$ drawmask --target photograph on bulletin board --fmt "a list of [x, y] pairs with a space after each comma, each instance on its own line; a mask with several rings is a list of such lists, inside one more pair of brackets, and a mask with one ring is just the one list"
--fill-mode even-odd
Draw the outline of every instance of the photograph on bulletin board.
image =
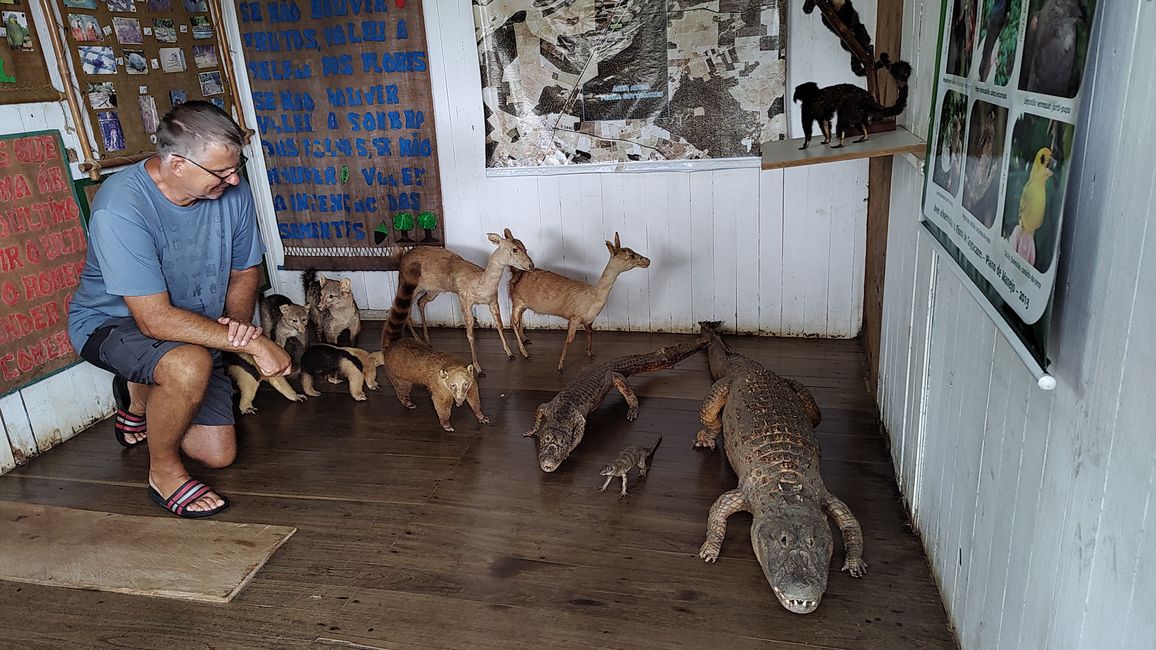
[[399, 248], [417, 245], [444, 246], [445, 236], [423, 3], [418, 1], [359, 3], [355, 21], [350, 17], [351, 6], [342, 0], [317, 0], [307, 4], [242, 2], [237, 9], [257, 124], [287, 269], [395, 270]]
[[96, 157], [113, 160], [152, 153], [155, 149], [155, 133], [160, 117], [182, 101], [205, 99], [231, 112], [234, 106], [225, 69], [216, 53], [218, 30], [214, 27], [209, 5], [203, 0], [150, 0], [141, 3], [130, 0], [56, 0], [64, 24], [61, 30], [81, 91], [80, 102], [93, 129], [93, 147]]
[[44, 55], [46, 45], [39, 42], [33, 15], [29, 10], [28, 0], [0, 0], [0, 104], [8, 104], [47, 101], [58, 101], [62, 95], [51, 83]]
[[924, 193], [923, 223], [1006, 322], [1043, 370], [1049, 365], [1047, 345], [1073, 145], [1082, 94], [1082, 79], [1097, 0], [945, 0], [938, 81], [929, 140], [931, 147]]

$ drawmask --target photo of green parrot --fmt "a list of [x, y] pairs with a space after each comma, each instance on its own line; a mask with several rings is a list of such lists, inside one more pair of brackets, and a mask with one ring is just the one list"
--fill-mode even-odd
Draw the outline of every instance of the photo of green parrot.
[[27, 19], [24, 13], [20, 12], [3, 12], [3, 21], [8, 41], [13, 50], [33, 51], [32, 36], [27, 24]]

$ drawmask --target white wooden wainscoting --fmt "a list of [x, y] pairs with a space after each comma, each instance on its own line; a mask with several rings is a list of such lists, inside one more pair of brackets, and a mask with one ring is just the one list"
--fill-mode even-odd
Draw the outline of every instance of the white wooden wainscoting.
[[[1150, 565], [1156, 520], [1152, 505], [1156, 467], [1156, 404], [1148, 371], [1156, 364], [1152, 325], [1156, 320], [1156, 253], [1150, 137], [1136, 137], [1135, 128], [1146, 128], [1156, 96], [1156, 63], [1150, 55], [1150, 35], [1156, 31], [1156, 5], [1150, 2], [1098, 2], [1096, 36], [1101, 46], [1091, 59], [1072, 170], [1051, 343], [1056, 390], [1044, 392], [972, 298], [945, 257], [941, 259], [918, 224], [923, 177], [913, 166], [897, 160], [894, 165], [879, 386], [879, 400], [902, 492], [927, 551], [950, 617], [963, 648], [1156, 648], [1156, 573]], [[907, 4], [904, 42], [919, 79], [932, 78], [940, 1], [926, 0]], [[929, 109], [923, 96], [909, 113], [919, 120], [911, 130], [926, 132]]]
[[[750, 168], [719, 171], [581, 174], [489, 178], [485, 176], [480, 76], [470, 2], [425, 2], [448, 248], [481, 265], [492, 250], [484, 234], [508, 228], [525, 243], [537, 265], [589, 283], [597, 279], [609, 256], [602, 242], [620, 232], [622, 243], [652, 258], [652, 266], [621, 275], [595, 328], [655, 331], [692, 331], [700, 319], [722, 320], [727, 329], [764, 334], [842, 338], [857, 336], [861, 326], [864, 276], [867, 161], [856, 161], [782, 171], [760, 172], [755, 158]], [[787, 99], [798, 82], [814, 80], [823, 85], [856, 80], [849, 71], [849, 57], [815, 15], [802, 14], [802, 0], [791, 0], [788, 16], [789, 41]], [[333, 273], [352, 280], [358, 305], [370, 310], [387, 310], [396, 288], [396, 272]], [[426, 310], [432, 324], [462, 325], [456, 297], [443, 295]], [[299, 301], [303, 296], [298, 272], [281, 272], [274, 279], [275, 289]], [[563, 320], [526, 314], [529, 327], [563, 327]], [[870, 30], [876, 17], [873, 2], [858, 8]], [[788, 107], [792, 135], [802, 135], [794, 107]], [[263, 233], [276, 233], [272, 214], [264, 213]], [[508, 321], [509, 306], [503, 281], [501, 300], [504, 320]], [[266, 237], [276, 259], [280, 259], [280, 241]], [[490, 323], [489, 312], [478, 308], [479, 321]], [[481, 345], [497, 344], [483, 333]]]

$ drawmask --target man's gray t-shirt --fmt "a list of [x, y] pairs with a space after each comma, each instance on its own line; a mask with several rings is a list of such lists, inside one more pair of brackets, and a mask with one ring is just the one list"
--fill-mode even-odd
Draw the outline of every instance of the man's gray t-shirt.
[[75, 350], [81, 350], [91, 333], [111, 318], [130, 316], [124, 296], [145, 296], [167, 291], [173, 306], [216, 319], [223, 315], [230, 271], [245, 269], [259, 264], [265, 251], [257, 230], [253, 197], [245, 180], [226, 190], [220, 199], [197, 201], [185, 207], [175, 205], [161, 193], [145, 168], [146, 160], [110, 176], [103, 183], [93, 203], [89, 229], [89, 247], [79, 286], [70, 303], [68, 334]]

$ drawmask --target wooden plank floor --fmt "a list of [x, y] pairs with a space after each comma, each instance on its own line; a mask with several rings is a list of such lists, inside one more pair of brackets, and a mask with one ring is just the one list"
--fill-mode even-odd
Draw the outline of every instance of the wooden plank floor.
[[[791, 615], [776, 602], [757, 565], [749, 541], [750, 515], [733, 516], [718, 564], [698, 560], [708, 509], [715, 498], [737, 482], [722, 454], [692, 449], [699, 403], [711, 383], [702, 354], [674, 369], [631, 379], [641, 401], [641, 418], [628, 424], [622, 398], [613, 392], [591, 416], [585, 441], [556, 473], [546, 475], [537, 468], [533, 441], [522, 438], [535, 410], [587, 361], [576, 341], [565, 373], [554, 370], [562, 332], [535, 332], [534, 360], [507, 361], [493, 330], [481, 330], [477, 340], [488, 375], [481, 382], [484, 407], [493, 425], [478, 425], [466, 407], [454, 410], [452, 433], [442, 431], [425, 394], [415, 390], [416, 412], [404, 409], [385, 385], [366, 402], [355, 403], [341, 386], [321, 385], [326, 394], [298, 406], [263, 388], [255, 402], [259, 413], [242, 417], [238, 463], [222, 471], [192, 470], [234, 500], [224, 520], [294, 526], [299, 530], [230, 605], [213, 605], [0, 582], [0, 647], [459, 648], [563, 647], [584, 648], [956, 648], [920, 544], [907, 526], [874, 405], [865, 387], [865, 359], [859, 342], [730, 337], [736, 348], [812, 388], [825, 416], [819, 430], [828, 489], [847, 502], [863, 525], [869, 574], [859, 581], [839, 572], [844, 552], [837, 541], [828, 588], [820, 609], [808, 616]], [[145, 496], [146, 450], [119, 448], [106, 421], [0, 479], [0, 499], [165, 517]], [[664, 436], [647, 479], [631, 478], [628, 498], [598, 491], [598, 469], [626, 444], [648, 444]], [[687, 339], [682, 335], [596, 332], [594, 349], [602, 360]], [[468, 356], [462, 330], [432, 330], [434, 345]], [[380, 324], [368, 324], [361, 341], [375, 349]]]

